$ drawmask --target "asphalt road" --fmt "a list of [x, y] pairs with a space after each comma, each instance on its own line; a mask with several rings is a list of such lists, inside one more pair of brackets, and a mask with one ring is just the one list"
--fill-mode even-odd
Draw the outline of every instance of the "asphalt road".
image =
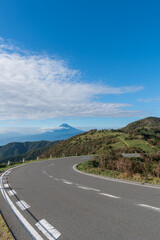
[[[2, 181], [4, 198], [0, 193], [0, 207], [16, 239], [20, 240], [41, 239], [79, 240], [138, 240], [160, 240], [160, 187], [149, 185], [133, 184], [130, 182], [122, 182], [85, 175], [75, 171], [72, 167], [77, 163], [87, 160], [90, 157], [71, 157], [66, 158], [43, 161], [16, 168], [4, 175]], [[8, 192], [13, 189], [16, 193]]]

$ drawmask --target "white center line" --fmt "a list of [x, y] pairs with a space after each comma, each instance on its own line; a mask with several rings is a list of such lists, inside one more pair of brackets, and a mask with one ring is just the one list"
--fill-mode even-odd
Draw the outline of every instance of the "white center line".
[[70, 184], [70, 185], [74, 183], [73, 182], [63, 179], [62, 178], [63, 183]]
[[69, 181], [62, 181], [66, 184], [72, 185], [73, 183]]
[[85, 186], [78, 186], [78, 188], [86, 190], [90, 190], [90, 188]]
[[140, 206], [146, 208], [151, 209], [155, 211], [160, 212], [160, 208], [159, 208], [152, 206], [144, 204], [137, 204], [135, 205]]
[[55, 178], [53, 179], [59, 181], [61, 179]]
[[89, 188], [89, 190], [96, 191], [96, 192], [100, 192], [100, 190], [98, 189], [93, 188]]
[[50, 224], [44, 219], [41, 220], [35, 224], [40, 231], [50, 240], [54, 240], [59, 238], [61, 235], [61, 233]]
[[51, 164], [47, 165], [49, 166], [53, 166], [55, 164], [53, 163]]
[[100, 190], [93, 188], [85, 186], [78, 185], [77, 187], [81, 189], [88, 190], [95, 191], [99, 192]]
[[105, 196], [112, 198], [114, 198], [119, 199], [120, 197], [113, 195], [105, 193], [99, 193], [100, 195]]

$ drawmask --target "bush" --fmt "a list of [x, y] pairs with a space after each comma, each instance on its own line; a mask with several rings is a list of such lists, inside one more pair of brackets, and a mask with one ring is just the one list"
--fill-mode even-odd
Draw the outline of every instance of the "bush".
[[141, 158], [123, 158], [117, 150], [109, 149], [110, 150], [104, 152], [95, 157], [96, 167], [106, 170], [116, 171], [120, 173], [124, 173], [128, 175], [137, 175], [139, 178], [139, 175], [144, 178], [147, 179], [151, 176], [155, 176], [159, 178], [160, 176], [160, 154], [153, 154], [150, 156], [146, 155], [148, 154], [143, 154], [142, 153]]

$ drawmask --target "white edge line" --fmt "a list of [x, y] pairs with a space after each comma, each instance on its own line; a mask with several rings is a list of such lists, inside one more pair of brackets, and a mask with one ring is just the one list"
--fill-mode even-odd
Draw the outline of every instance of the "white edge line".
[[73, 168], [74, 170], [79, 173], [82, 174], [93, 177], [109, 181], [120, 183], [133, 185], [141, 187], [153, 188], [154, 189], [160, 190], [160, 187], [158, 186], [142, 185], [141, 183], [129, 182], [124, 180], [118, 179], [113, 178], [113, 179], [111, 178], [99, 175], [92, 174], [90, 173], [86, 173], [81, 171], [77, 169], [77, 165], [80, 163], [76, 164], [73, 166]]
[[[1, 192], [4, 198], [7, 202], [11, 209], [25, 228], [29, 233], [35, 240], [43, 240], [43, 239], [38, 233], [31, 225], [23, 216], [16, 207], [6, 193], [6, 192], [3, 187], [3, 182], [2, 184], [3, 177], [8, 170], [5, 172], [4, 172], [0, 178]], [[22, 166], [17, 166], [13, 168], [21, 167]]]

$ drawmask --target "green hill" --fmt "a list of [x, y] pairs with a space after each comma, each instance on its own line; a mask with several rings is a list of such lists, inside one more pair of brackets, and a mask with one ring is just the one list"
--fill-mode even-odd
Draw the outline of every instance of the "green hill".
[[147, 117], [149, 118], [142, 119], [131, 123], [126, 126], [127, 127], [122, 128], [122, 130], [128, 132], [126, 131], [131, 131], [135, 130], [139, 128], [148, 128], [146, 129], [155, 128], [159, 128], [160, 130], [160, 118], [154, 117]]
[[59, 142], [57, 141], [53, 142], [45, 141], [40, 141], [38, 142], [28, 142], [20, 143], [16, 142], [7, 144], [3, 146], [0, 146], [0, 163], [3, 163], [8, 161], [9, 160], [13, 162], [22, 160], [24, 157], [26, 160], [35, 159], [44, 151], [49, 149], [48, 148], [52, 146], [57, 143]]
[[146, 152], [149, 154], [155, 153], [160, 150], [160, 118], [149, 117], [132, 123], [124, 128], [116, 130], [93, 130], [75, 136], [69, 139], [59, 142], [56, 146], [51, 146], [48, 150], [43, 152], [41, 156], [44, 157], [48, 157], [51, 155], [58, 157], [63, 155], [68, 156], [74, 155], [93, 154], [97, 154], [102, 153], [110, 149], [115, 149], [121, 152]]
[[[149, 118], [143, 119], [130, 124], [124, 128], [116, 130], [92, 130], [88, 132], [83, 133], [64, 141], [59, 142], [57, 145], [51, 147], [46, 151], [42, 153], [41, 157], [47, 158], [51, 155], [57, 157], [78, 155], [95, 154], [94, 159], [78, 164], [78, 169], [85, 172], [90, 173], [106, 176], [132, 180], [153, 183], [160, 184], [160, 118]], [[135, 151], [142, 154], [132, 154], [130, 155], [122, 153], [135, 153]]]

